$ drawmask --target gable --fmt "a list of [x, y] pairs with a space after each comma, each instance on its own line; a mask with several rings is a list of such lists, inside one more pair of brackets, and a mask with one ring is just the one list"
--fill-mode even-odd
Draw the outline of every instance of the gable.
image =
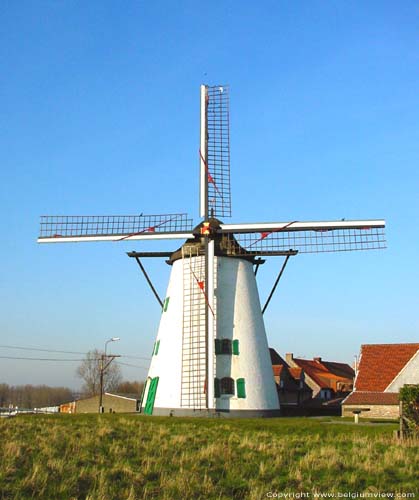
[[419, 344], [369, 344], [361, 346], [361, 355], [358, 369], [358, 373], [355, 382], [355, 391], [384, 391], [391, 383], [415, 354], [419, 349]]
[[386, 392], [397, 392], [406, 384], [419, 384], [419, 349], [399, 373], [393, 381], [389, 385], [386, 389]]

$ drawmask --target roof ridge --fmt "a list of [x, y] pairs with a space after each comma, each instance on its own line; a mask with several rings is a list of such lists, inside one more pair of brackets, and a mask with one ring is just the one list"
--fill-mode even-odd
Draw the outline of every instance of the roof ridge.
[[419, 346], [419, 342], [402, 342], [398, 343], [381, 343], [365, 344], [361, 344], [361, 347], [366, 346], [394, 346], [407, 345], [411, 346], [415, 345]]

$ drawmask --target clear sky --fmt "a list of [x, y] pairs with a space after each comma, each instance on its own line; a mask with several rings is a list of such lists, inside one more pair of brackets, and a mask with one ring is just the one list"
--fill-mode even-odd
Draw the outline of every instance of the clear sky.
[[[207, 4], [195, 1], [39, 1], [1, 2], [0, 61], [0, 199], [2, 216], [0, 322], [0, 356], [77, 358], [81, 356], [9, 349], [4, 345], [81, 352], [102, 347], [110, 336], [122, 337], [113, 352], [149, 358], [161, 312], [134, 262], [124, 254], [130, 250], [171, 250], [177, 245], [133, 242], [37, 245], [40, 214], [121, 214], [189, 212], [198, 223], [199, 84], [230, 84], [231, 104], [232, 219], [225, 221], [238, 222], [386, 218], [388, 250], [300, 256], [291, 259], [278, 290], [265, 316], [269, 344], [282, 353], [352, 362], [362, 343], [417, 342], [419, 338], [418, 269], [419, 230], [418, 53], [419, 6], [416, 0], [392, 1], [213, 1]], [[0, 359], [0, 382], [79, 386], [74, 374], [77, 363]], [[265, 299], [282, 261], [273, 258], [258, 272], [261, 300]], [[171, 270], [163, 261], [147, 261], [147, 267], [162, 296]], [[147, 369], [123, 366], [125, 379], [143, 379]], [[147, 360], [124, 357], [124, 363], [147, 367]]]

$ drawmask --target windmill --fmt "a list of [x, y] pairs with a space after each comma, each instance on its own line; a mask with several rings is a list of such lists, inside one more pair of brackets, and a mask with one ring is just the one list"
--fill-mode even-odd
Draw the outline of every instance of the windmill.
[[[141, 401], [141, 411], [146, 414], [177, 415], [273, 416], [279, 413], [279, 402], [272, 371], [263, 315], [289, 259], [299, 253], [311, 253], [379, 249], [385, 247], [385, 220], [374, 220], [306, 222], [294, 221], [283, 222], [226, 224], [220, 220], [231, 216], [229, 117], [229, 88], [225, 86], [211, 86], [201, 85], [201, 125], [199, 157], [200, 169], [200, 223], [194, 227], [191, 219], [185, 214], [138, 215], [128, 216], [42, 216], [39, 243], [176, 239], [187, 240], [174, 252], [128, 252], [129, 256], [137, 261], [162, 309], [161, 318], [148, 375]], [[284, 260], [267, 302], [261, 307], [256, 281], [258, 268], [268, 256], [282, 256]], [[166, 258], [172, 269], [165, 299], [160, 298], [140, 260], [149, 257]]]

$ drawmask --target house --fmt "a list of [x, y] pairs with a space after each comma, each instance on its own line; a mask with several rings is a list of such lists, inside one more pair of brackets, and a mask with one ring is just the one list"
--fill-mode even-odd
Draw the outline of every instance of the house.
[[400, 344], [370, 344], [362, 345], [357, 373], [355, 380], [354, 391], [342, 402], [342, 416], [352, 416], [354, 411], [368, 411], [367, 418], [399, 418], [399, 402], [398, 393], [403, 384], [419, 384], [419, 343], [404, 343]]
[[304, 371], [300, 368], [291, 368], [286, 362], [274, 349], [270, 348], [270, 353], [274, 377], [277, 387], [278, 395], [282, 411], [284, 410], [284, 407], [297, 407], [304, 403], [304, 401], [311, 400], [312, 396], [312, 389], [306, 384]]
[[[102, 401], [103, 411], [106, 413], [129, 413], [138, 411], [139, 402], [139, 398], [137, 395], [123, 394], [114, 394], [105, 392], [102, 397]], [[64, 404], [60, 406], [60, 412], [65, 413], [98, 413], [99, 409], [99, 394], [91, 397], [77, 400], [73, 402]]]
[[323, 402], [333, 400], [335, 401], [347, 396], [352, 390], [355, 373], [352, 367], [344, 363], [325, 361], [320, 357], [316, 357], [312, 360], [308, 360], [294, 357], [292, 353], [286, 353], [286, 362], [290, 368], [303, 369], [305, 376], [305, 381], [313, 392], [313, 399]]
[[62, 413], [66, 413], [70, 414], [75, 413], [76, 403], [76, 401], [74, 401], [70, 402], [64, 403], [59, 406], [59, 412]]

